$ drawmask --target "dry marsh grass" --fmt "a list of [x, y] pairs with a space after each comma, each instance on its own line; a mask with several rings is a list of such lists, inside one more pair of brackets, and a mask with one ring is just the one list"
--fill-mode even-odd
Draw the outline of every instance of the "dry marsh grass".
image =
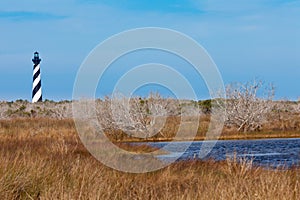
[[[236, 159], [220, 162], [208, 161], [204, 162], [200, 161], [178, 162], [158, 171], [144, 174], [132, 174], [115, 171], [101, 164], [88, 153], [77, 137], [72, 120], [32, 119], [21, 119], [17, 120], [0, 121], [0, 199], [131, 199], [282, 199], [300, 199], [300, 169], [280, 170], [270, 171], [253, 167], [250, 161], [243, 160], [239, 163]], [[147, 151], [152, 150], [143, 145], [138, 151]]]
[[[19, 138], [24, 137], [38, 137], [40, 136], [48, 138], [62, 136], [67, 137], [77, 135], [75, 125], [73, 119], [36, 118], [18, 118], [14, 119], [10, 119], [0, 120], [0, 133], [1, 137], [10, 137], [14, 136]], [[219, 139], [250, 139], [273, 138], [291, 138], [300, 137], [300, 115], [291, 117], [292, 125], [282, 125], [284, 122], [275, 119], [270, 123], [265, 125], [261, 131], [250, 132], [242, 133], [237, 131], [233, 128], [228, 127], [224, 127]], [[136, 141], [140, 142], [145, 141], [166, 141], [173, 140], [180, 125], [181, 124], [180, 117], [175, 116], [171, 116], [166, 119], [166, 123], [156, 135], [146, 138], [138, 138], [127, 134], [121, 130], [110, 130], [104, 131], [109, 139], [117, 144], [126, 141]], [[195, 129], [196, 124], [191, 123], [182, 128], [187, 134], [186, 138], [183, 132], [182, 140], [203, 140], [206, 136], [210, 121], [210, 115], [204, 115], [199, 118], [199, 124], [196, 136], [191, 139], [189, 133]], [[191, 122], [195, 122], [195, 119], [191, 119]]]

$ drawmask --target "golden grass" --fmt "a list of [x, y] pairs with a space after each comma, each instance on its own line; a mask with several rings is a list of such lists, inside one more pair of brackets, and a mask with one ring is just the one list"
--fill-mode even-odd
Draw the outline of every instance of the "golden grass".
[[[18, 118], [16, 119], [0, 120], [0, 135], [3, 137], [10, 137], [14, 136], [19, 138], [31, 136], [38, 137], [42, 135], [44, 137], [52, 137], [65, 136], [63, 137], [77, 135], [73, 119], [65, 119], [61, 120], [50, 118]], [[288, 129], [280, 129], [281, 123], [274, 121], [270, 124], [266, 124], [261, 131], [250, 132], [244, 133], [238, 132], [233, 128], [224, 127], [223, 131], [219, 138], [220, 140], [251, 139], [278, 138], [295, 138], [300, 137], [300, 127], [296, 126]], [[161, 131], [157, 134], [148, 138], [139, 138], [127, 135], [126, 133], [120, 130], [110, 130], [105, 132], [109, 139], [118, 145], [122, 142], [164, 141], [169, 141], [173, 140], [180, 124], [180, 117], [169, 117]], [[181, 140], [203, 140], [205, 139], [210, 119], [209, 115], [205, 115], [200, 117], [198, 130], [196, 135], [194, 138], [186, 137]], [[195, 129], [194, 124], [189, 125], [184, 127], [184, 131], [188, 133]], [[295, 117], [294, 122], [300, 122], [300, 119], [296, 118]]]
[[[0, 199], [282, 199], [300, 199], [300, 169], [295, 168], [287, 171], [277, 170], [270, 171], [253, 167], [250, 161], [243, 160], [239, 163], [235, 159], [222, 162], [206, 161], [195, 161], [174, 163], [166, 168], [155, 172], [140, 174], [132, 174], [115, 171], [103, 165], [91, 156], [85, 149], [77, 137], [72, 120], [28, 119], [24, 120], [0, 121]], [[148, 147], [144, 145], [138, 151], [149, 151]]]

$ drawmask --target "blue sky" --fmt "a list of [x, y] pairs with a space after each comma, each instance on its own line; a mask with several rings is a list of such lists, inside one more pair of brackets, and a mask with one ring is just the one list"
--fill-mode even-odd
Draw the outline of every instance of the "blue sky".
[[[0, 5], [0, 100], [31, 99], [32, 64], [31, 59], [35, 50], [39, 51], [42, 59], [41, 66], [43, 94], [44, 98], [57, 100], [66, 99], [71, 99], [73, 86], [77, 71], [84, 59], [93, 48], [102, 41], [112, 35], [128, 29], [151, 26], [174, 29], [190, 36], [202, 45], [209, 53], [217, 65], [225, 83], [249, 81], [255, 78], [274, 83], [276, 90], [276, 98], [297, 99], [300, 95], [300, 0], [230, 0], [226, 1], [216, 0], [155, 0], [151, 1], [139, 0], [34, 0], [1, 0]], [[204, 87], [200, 80], [199, 85], [199, 97], [204, 98], [208, 97]], [[130, 66], [130, 61], [124, 64]], [[99, 90], [99, 94], [106, 92]], [[172, 66], [172, 60], [168, 63]], [[108, 81], [108, 85], [112, 83]]]

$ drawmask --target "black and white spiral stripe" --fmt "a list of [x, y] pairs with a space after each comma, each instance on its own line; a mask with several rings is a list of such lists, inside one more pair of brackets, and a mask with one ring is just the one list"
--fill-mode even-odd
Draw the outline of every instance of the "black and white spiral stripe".
[[34, 64], [33, 71], [33, 77], [32, 94], [32, 103], [33, 103], [37, 102], [42, 101], [42, 92], [41, 85], [40, 68], [40, 64], [38, 63], [39, 64]]

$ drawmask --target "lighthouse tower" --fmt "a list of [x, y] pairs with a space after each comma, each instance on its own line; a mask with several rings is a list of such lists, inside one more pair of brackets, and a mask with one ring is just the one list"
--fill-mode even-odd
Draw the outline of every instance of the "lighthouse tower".
[[33, 103], [37, 102], [42, 101], [42, 93], [41, 84], [40, 67], [40, 63], [41, 59], [39, 57], [39, 53], [37, 52], [34, 53], [34, 58], [32, 60], [34, 64], [33, 69], [33, 77], [32, 94], [32, 103]]

